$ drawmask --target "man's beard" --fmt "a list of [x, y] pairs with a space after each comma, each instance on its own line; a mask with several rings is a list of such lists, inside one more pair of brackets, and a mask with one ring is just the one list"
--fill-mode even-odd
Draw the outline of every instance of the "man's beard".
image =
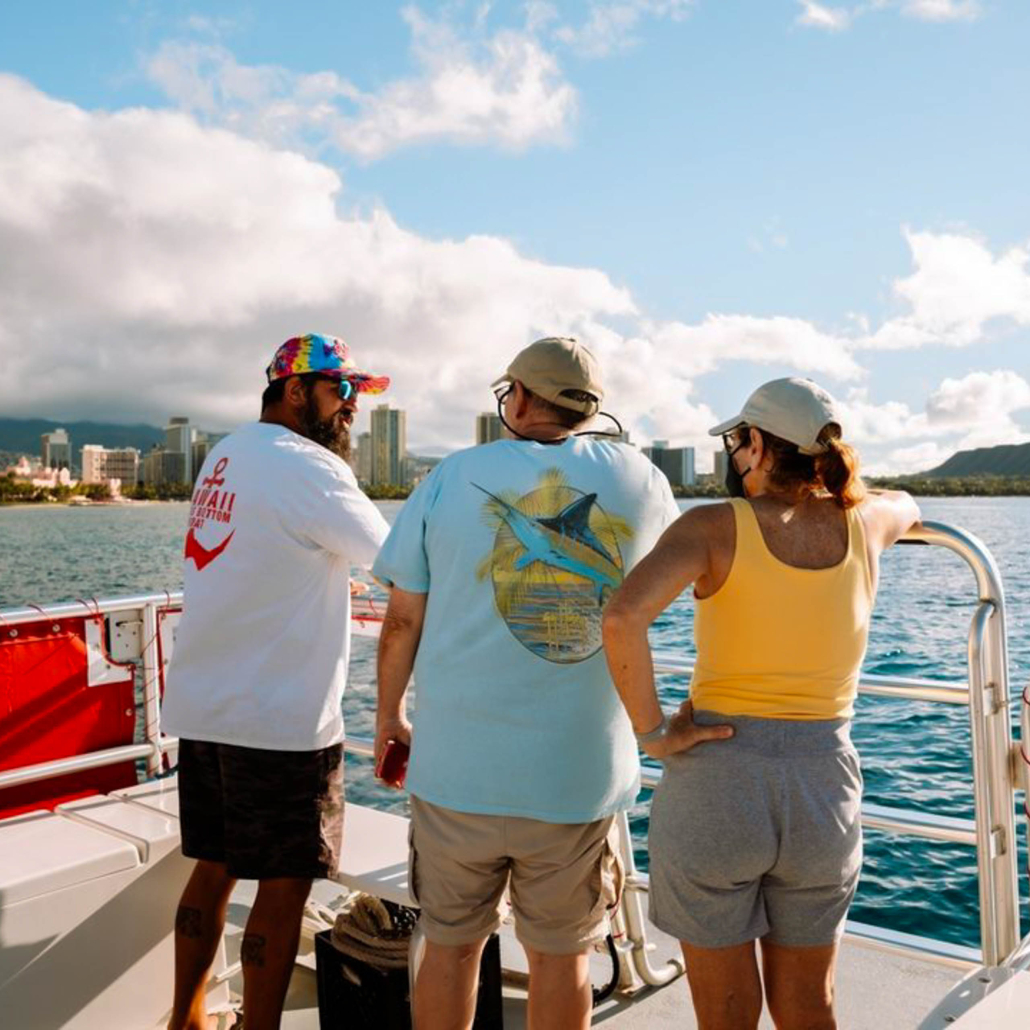
[[351, 450], [350, 427], [346, 419], [347, 413], [346, 409], [328, 419], [320, 419], [316, 401], [313, 394], [309, 392], [306, 405], [301, 417], [301, 429], [302, 435], [326, 448], [346, 461], [350, 458]]

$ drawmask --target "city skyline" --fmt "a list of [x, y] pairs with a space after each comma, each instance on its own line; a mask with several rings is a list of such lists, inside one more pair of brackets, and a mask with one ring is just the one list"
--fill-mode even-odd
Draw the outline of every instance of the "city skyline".
[[[195, 483], [208, 452], [225, 434], [212, 434], [191, 425], [188, 416], [173, 416], [165, 428], [166, 445], [154, 444], [147, 452], [134, 447], [110, 448], [91, 443], [81, 445], [79, 469], [70, 463], [64, 466], [70, 471], [80, 471], [83, 483], [98, 483], [114, 479], [127, 483], [149, 485], [172, 483]], [[372, 410], [374, 431], [352, 432], [350, 463], [359, 481], [369, 486], [410, 488], [418, 484], [438, 458], [414, 454], [406, 449], [406, 411], [381, 403]], [[639, 448], [643, 454], [665, 473], [672, 486], [691, 486], [697, 484], [696, 451], [694, 447], [670, 448], [668, 440], [654, 440], [651, 445]], [[505, 438], [503, 424], [497, 413], [481, 412], [475, 417], [474, 438], [467, 446], [480, 446]], [[67, 430], [57, 427], [41, 437], [45, 449], [50, 438], [59, 433], [58, 446], [65, 448], [60, 453], [75, 453]], [[625, 431], [617, 439], [621, 444], [634, 446]], [[40, 459], [40, 468], [47, 467], [45, 459]]]

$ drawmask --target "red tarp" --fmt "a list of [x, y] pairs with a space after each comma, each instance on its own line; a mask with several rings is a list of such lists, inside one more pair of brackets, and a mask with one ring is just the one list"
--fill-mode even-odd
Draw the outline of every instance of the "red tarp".
[[[15, 637], [9, 628], [0, 624], [0, 771], [133, 743], [135, 721], [134, 676], [132, 667], [126, 667], [124, 681], [88, 686], [88, 653], [85, 636], [86, 618], [42, 618], [37, 622], [17, 625]], [[136, 782], [135, 765], [132, 761], [0, 790], [0, 819], [33, 809], [52, 808], [62, 801], [130, 786]]]

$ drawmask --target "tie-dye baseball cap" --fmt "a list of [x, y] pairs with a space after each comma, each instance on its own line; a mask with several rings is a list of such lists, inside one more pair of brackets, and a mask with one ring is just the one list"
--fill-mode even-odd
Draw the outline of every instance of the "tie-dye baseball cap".
[[294, 375], [313, 373], [350, 380], [358, 392], [377, 394], [386, 390], [390, 383], [389, 377], [373, 375], [357, 368], [349, 353], [347, 344], [340, 338], [318, 334], [308, 334], [289, 339], [278, 348], [266, 371], [268, 382]]

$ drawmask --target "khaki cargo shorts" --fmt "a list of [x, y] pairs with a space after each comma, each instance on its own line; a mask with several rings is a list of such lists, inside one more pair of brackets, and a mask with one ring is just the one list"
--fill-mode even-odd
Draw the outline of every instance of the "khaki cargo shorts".
[[409, 886], [421, 909], [421, 925], [429, 941], [448, 946], [471, 944], [497, 931], [506, 913], [505, 892], [508, 888], [518, 938], [523, 945], [544, 954], [570, 954], [583, 951], [606, 935], [608, 913], [616, 908], [621, 896], [623, 875], [614, 816], [583, 824], [561, 824], [516, 817], [464, 813], [434, 805], [411, 795]]

